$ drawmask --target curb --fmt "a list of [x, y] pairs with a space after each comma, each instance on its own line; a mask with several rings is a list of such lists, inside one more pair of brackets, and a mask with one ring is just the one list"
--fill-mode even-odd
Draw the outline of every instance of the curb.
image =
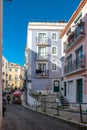
[[63, 122], [68, 124], [77, 128], [79, 128], [79, 130], [87, 130], [87, 125], [79, 122], [74, 122], [73, 120], [69, 120], [63, 117], [58, 116], [60, 117], [52, 115], [44, 112], [38, 111], [35, 110], [31, 108], [27, 105], [26, 104], [22, 104], [22, 106], [33, 111], [37, 112], [46, 116], [50, 116], [50, 117], [58, 119], [60, 122]]

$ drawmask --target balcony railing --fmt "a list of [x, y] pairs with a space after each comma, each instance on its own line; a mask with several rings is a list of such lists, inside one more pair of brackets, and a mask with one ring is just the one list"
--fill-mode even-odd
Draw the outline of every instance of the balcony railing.
[[66, 43], [65, 41], [64, 50], [66, 53], [72, 46], [73, 48], [74, 43], [75, 44], [84, 38], [85, 34], [85, 24], [86, 23], [83, 22], [79, 23], [77, 27], [75, 29], [68, 37]]
[[71, 62], [64, 66], [64, 70], [65, 76], [67, 74], [74, 73], [78, 71], [80, 71], [84, 69], [85, 67], [85, 56], [84, 55], [81, 57], [77, 58]]
[[36, 60], [41, 61], [48, 61], [49, 59], [49, 58], [48, 54], [38, 54], [37, 53]]
[[36, 70], [36, 77], [48, 77], [49, 75], [49, 71], [47, 70]]
[[37, 45], [42, 45], [43, 46], [44, 45], [49, 46], [50, 44], [50, 39], [48, 37], [42, 38], [36, 37], [36, 41]]

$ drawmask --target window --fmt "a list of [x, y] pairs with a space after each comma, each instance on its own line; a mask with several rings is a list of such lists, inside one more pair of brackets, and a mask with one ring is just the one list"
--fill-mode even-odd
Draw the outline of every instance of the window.
[[38, 33], [38, 42], [43, 42], [41, 43], [46, 42], [46, 33]]
[[56, 50], [57, 50], [56, 47], [52, 47], [52, 54], [56, 54], [57, 53]]
[[15, 72], [17, 72], [17, 68], [16, 67]]
[[70, 54], [67, 58], [67, 71], [70, 72], [72, 71], [72, 54]]
[[13, 69], [9, 68], [9, 72], [10, 71]]
[[44, 63], [39, 63], [38, 65], [38, 69], [44, 71], [46, 71], [46, 64]]
[[78, 59], [82, 57], [83, 57], [83, 46], [80, 46], [76, 51], [76, 59]]
[[15, 81], [15, 84], [17, 84], [17, 81]]
[[52, 70], [56, 70], [57, 68], [56, 63], [52, 63]]
[[11, 75], [9, 75], [9, 80], [11, 80]]
[[75, 19], [74, 23], [76, 24], [82, 17], [82, 13], [81, 11]]
[[39, 47], [38, 49], [38, 53], [39, 59], [40, 57], [45, 58], [46, 56], [46, 47]]
[[83, 46], [80, 46], [76, 51], [76, 69], [79, 69], [82, 65], [84, 68], [85, 64], [85, 58], [83, 54]]
[[55, 40], [53, 41], [57, 40], [57, 34], [56, 33], [52, 33], [52, 40]]
[[54, 86], [58, 86], [57, 87], [59, 86], [59, 81], [57, 80], [54, 81]]
[[17, 74], [16, 76], [15, 74], [15, 80], [19, 79], [18, 78]]

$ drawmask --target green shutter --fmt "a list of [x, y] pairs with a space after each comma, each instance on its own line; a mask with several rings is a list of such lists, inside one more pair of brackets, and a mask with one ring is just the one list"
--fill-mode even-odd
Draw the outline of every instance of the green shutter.
[[81, 17], [82, 16], [82, 12], [81, 11], [75, 19], [74, 21], [75, 25]]
[[71, 31], [71, 28], [69, 28], [66, 33], [67, 36]]

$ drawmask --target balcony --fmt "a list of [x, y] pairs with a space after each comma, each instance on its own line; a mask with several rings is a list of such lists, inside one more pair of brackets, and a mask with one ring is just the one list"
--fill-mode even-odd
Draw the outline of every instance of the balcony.
[[85, 56], [81, 56], [83, 57], [80, 57], [74, 60], [70, 63], [68, 63], [68, 64], [64, 66], [64, 74], [66, 75], [70, 75], [71, 74], [80, 72], [84, 70], [85, 68]]
[[50, 39], [48, 37], [42, 38], [40, 38], [36, 37], [36, 42], [37, 46], [50, 46]]
[[37, 54], [36, 59], [38, 61], [48, 61], [49, 59], [49, 58], [48, 54]]
[[37, 69], [35, 74], [37, 78], [42, 77], [40, 78], [45, 78], [49, 76], [49, 71], [47, 70], [42, 70], [38, 69], [38, 71]]
[[71, 48], [81, 40], [84, 38], [85, 34], [85, 23], [84, 22], [80, 22], [72, 33], [68, 36], [67, 40], [64, 44], [64, 52], [68, 52]]

